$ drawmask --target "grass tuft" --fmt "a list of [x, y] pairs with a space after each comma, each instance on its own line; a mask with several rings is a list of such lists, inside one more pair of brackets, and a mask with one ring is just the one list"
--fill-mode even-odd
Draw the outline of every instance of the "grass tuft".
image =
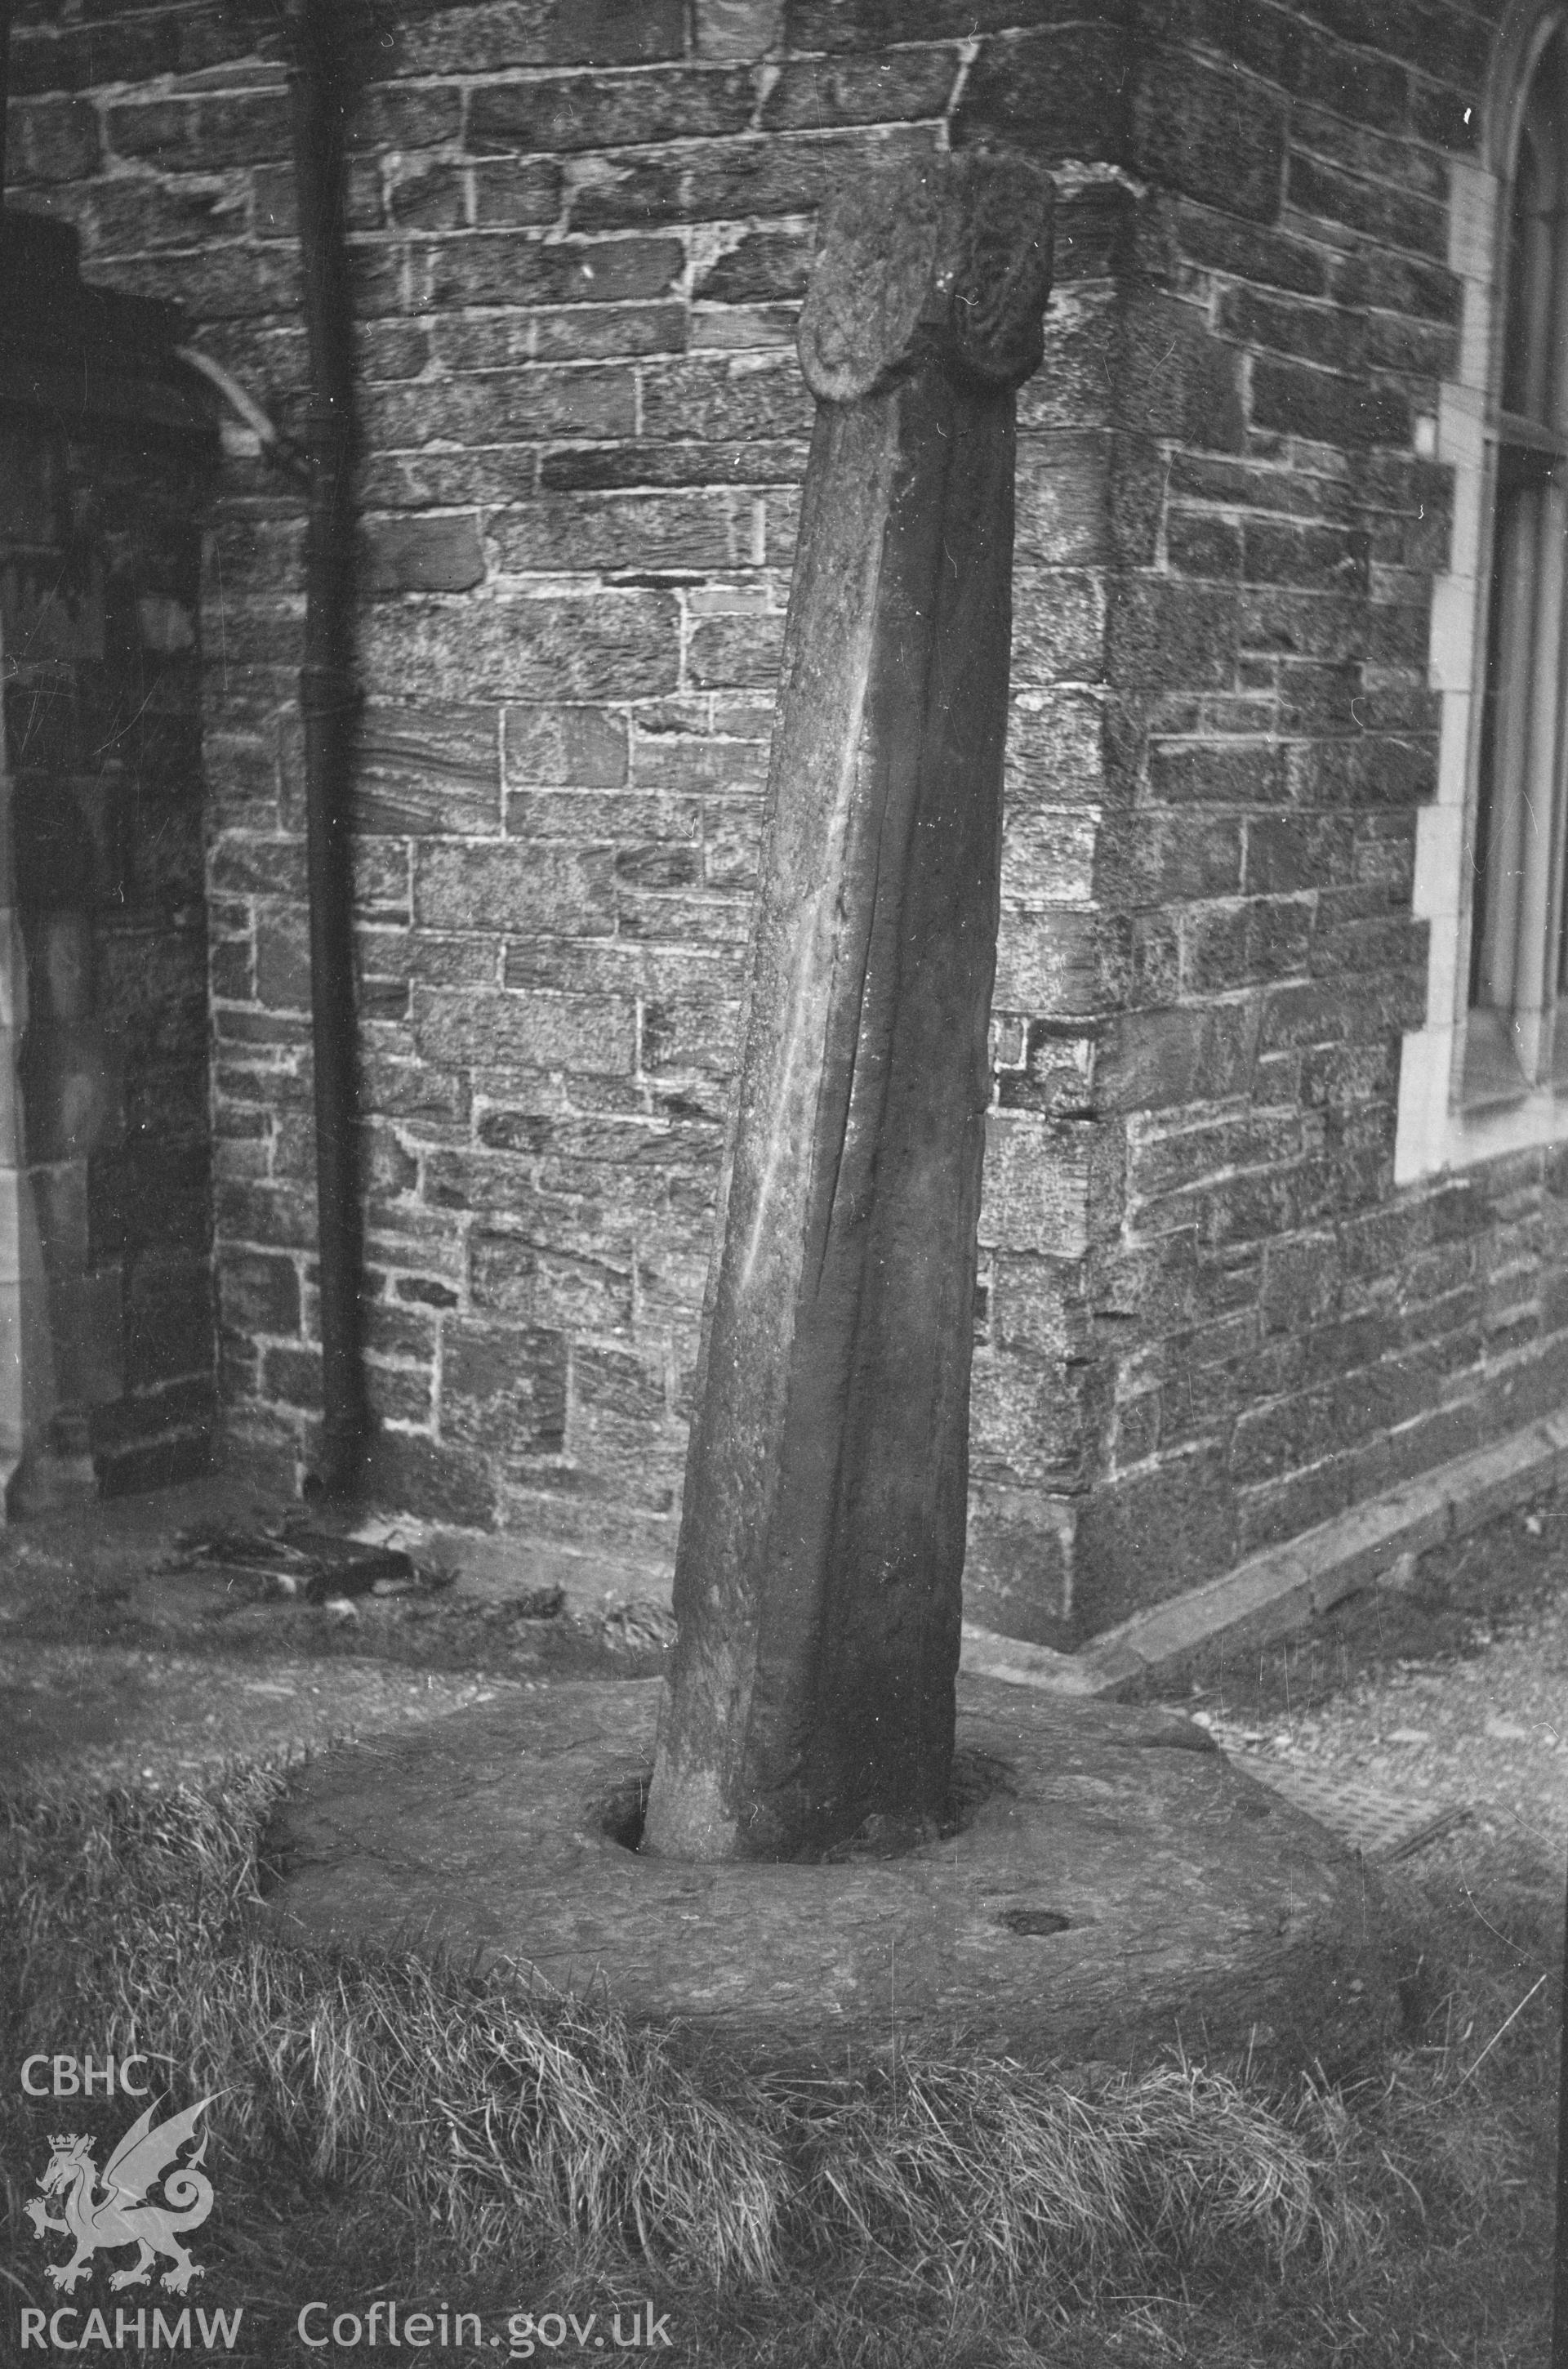
[[260, 1837], [283, 1777], [259, 1770], [207, 1790], [12, 1807], [0, 1846], [12, 1902], [9, 2017], [30, 2050], [69, 2046], [83, 2029], [166, 2059], [189, 2094], [217, 2093], [217, 2123], [235, 2156], [292, 2183], [373, 2195], [441, 2239], [453, 2266], [473, 2269], [502, 2249], [559, 2249], [646, 2261], [718, 2288], [767, 2287], [792, 2262], [855, 2260], [953, 2295], [976, 2283], [1066, 2298], [1243, 2260], [1276, 2267], [1306, 2249], [1328, 2262], [1352, 2236], [1333, 2106], [1310, 2091], [1286, 2114], [1190, 2064], [1069, 2083], [996, 2059], [896, 2057], [833, 2082], [760, 2081], [732, 2068], [703, 2087], [669, 2035], [632, 2028], [604, 2002], [544, 1993], [504, 1971], [477, 1974], [414, 1956], [284, 1950], [258, 1928]]
[[[1196, 2320], [1207, 2369], [1400, 2358], [1413, 2316], [1432, 2321], [1434, 2359], [1523, 2362], [1538, 2311], [1517, 2266], [1534, 2257], [1556, 2015], [1553, 1894], [1532, 1871], [1448, 1902], [1426, 1889], [1429, 1953], [1410, 1986], [1411, 2041], [1379, 2081], [1345, 2097], [1310, 2082], [1281, 2097], [1184, 2060], [1132, 2072], [1037, 2069], [966, 2051], [895, 2050], [830, 2079], [761, 2076], [691, 2054], [679, 2032], [630, 2028], [601, 1997], [564, 1997], [510, 1973], [401, 1954], [283, 1949], [261, 1917], [262, 1837], [285, 1774], [263, 1768], [199, 1791], [0, 1803], [0, 2020], [17, 2056], [94, 2045], [165, 2058], [176, 2103], [212, 2092], [227, 2209], [211, 2241], [263, 2305], [330, 2291], [339, 2274], [412, 2295], [452, 2274], [564, 2297], [649, 2268], [681, 2293], [696, 2358], [734, 2369], [992, 2369], [1047, 2355], [1070, 2369], [1127, 2357], [1188, 2359], [1177, 2329]], [[4, 2200], [26, 2299], [41, 2301], [41, 2252], [25, 2242], [24, 2179], [7, 2173]], [[36, 2157], [36, 2132], [16, 2099], [0, 2100], [0, 2153], [17, 2166]], [[1489, 2266], [1471, 2273], [1467, 2256], [1483, 2229]]]
[[137, 2048], [167, 2060], [190, 2095], [218, 2094], [217, 2124], [243, 2161], [275, 2164], [287, 2178], [369, 2192], [445, 2236], [455, 2265], [471, 2270], [500, 2245], [604, 2245], [718, 2282], [770, 2278], [783, 2173], [775, 2141], [700, 2091], [657, 2035], [634, 2031], [606, 2006], [541, 1992], [502, 1974], [478, 1977], [410, 1955], [284, 1950], [257, 1929], [259, 1836], [283, 1779], [258, 1772], [204, 1792], [37, 1804], [30, 1816], [13, 1808], [4, 1843], [16, 1907], [11, 1943], [13, 2019], [32, 2049], [71, 2048], [79, 2031], [103, 2031], [116, 2054]]
[[790, 2212], [796, 2244], [823, 2253], [851, 2246], [864, 2257], [918, 2272], [950, 2295], [978, 2282], [1014, 2292], [1042, 2286], [1073, 2301], [1196, 2272], [1227, 2272], [1247, 2262], [1276, 2269], [1303, 2250], [1326, 2265], [1366, 2237], [1344, 2180], [1348, 2119], [1339, 2102], [1307, 2088], [1292, 2111], [1246, 2093], [1233, 2081], [1185, 2062], [1130, 2074], [1103, 2068], [1070, 2080], [1001, 2059], [900, 2055], [858, 2080], [784, 2094], [779, 2102], [799, 2177]]

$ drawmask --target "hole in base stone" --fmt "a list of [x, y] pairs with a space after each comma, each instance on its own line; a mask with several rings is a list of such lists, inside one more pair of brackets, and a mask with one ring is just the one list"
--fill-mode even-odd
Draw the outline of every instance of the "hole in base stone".
[[1005, 1910], [999, 1915], [997, 1922], [1010, 1931], [1022, 1935], [1036, 1936], [1050, 1935], [1070, 1928], [1071, 1919], [1060, 1912], [1041, 1908], [1026, 1907]]
[[616, 1845], [635, 1853], [640, 1848], [652, 1776], [651, 1768], [613, 1786], [603, 1802], [598, 1821], [603, 1833]]

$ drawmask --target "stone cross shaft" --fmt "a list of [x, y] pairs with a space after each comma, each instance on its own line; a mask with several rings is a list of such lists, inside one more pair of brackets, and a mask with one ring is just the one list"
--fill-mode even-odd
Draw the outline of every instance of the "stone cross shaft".
[[949, 1804], [965, 1538], [972, 1310], [997, 926], [1011, 617], [1015, 388], [1037, 367], [1051, 258], [1051, 183], [1022, 162], [973, 154], [874, 170], [831, 202], [798, 335], [801, 365], [818, 403], [785, 636], [736, 1116], [723, 1178], [674, 1587], [680, 1633], [664, 1699], [644, 1848], [699, 1860], [807, 1856], [878, 1820], [916, 1834]]

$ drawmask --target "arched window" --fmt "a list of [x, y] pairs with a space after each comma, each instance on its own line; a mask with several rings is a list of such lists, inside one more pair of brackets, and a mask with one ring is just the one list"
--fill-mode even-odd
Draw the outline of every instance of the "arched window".
[[1394, 1175], [1402, 1183], [1527, 1148], [1568, 1143], [1568, 0], [1509, 0], [1499, 25], [1482, 109], [1481, 153], [1449, 160], [1449, 263], [1462, 299], [1452, 374], [1439, 385], [1436, 417], [1416, 422], [1415, 450], [1451, 472], [1452, 516], [1447, 567], [1434, 580], [1428, 681], [1440, 701], [1436, 794], [1418, 812], [1413, 911], [1430, 925], [1425, 1022], [1403, 1036]]
[[1564, 894], [1567, 735], [1565, 731], [1565, 555], [1568, 552], [1568, 32], [1548, 21], [1518, 107], [1502, 250], [1501, 334], [1490, 426], [1494, 528], [1481, 671], [1464, 1098], [1483, 1100], [1568, 1080], [1568, 1012], [1559, 1026], [1559, 1004], [1568, 1001], [1568, 898]]

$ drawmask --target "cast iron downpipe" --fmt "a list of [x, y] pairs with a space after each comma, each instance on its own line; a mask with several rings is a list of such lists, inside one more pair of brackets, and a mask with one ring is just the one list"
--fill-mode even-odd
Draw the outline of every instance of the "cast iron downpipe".
[[349, 808], [357, 699], [353, 673], [353, 556], [354, 374], [343, 219], [346, 60], [333, 0], [287, 0], [293, 140], [311, 388], [303, 429], [309, 467], [304, 652], [300, 688], [304, 737], [324, 1425], [320, 1482], [328, 1496], [351, 1495], [361, 1472], [368, 1432], [360, 1333], [360, 1290], [362, 1238], [356, 1152], [356, 1070]]
[[1551, 2369], [1568, 2369], [1568, 1923], [1565, 1923], [1563, 1995], [1559, 2046], [1558, 2146], [1553, 2295], [1551, 2347]]
[[10, 40], [11, 0], [0, 0], [0, 210], [3, 210], [6, 177], [6, 134]]

